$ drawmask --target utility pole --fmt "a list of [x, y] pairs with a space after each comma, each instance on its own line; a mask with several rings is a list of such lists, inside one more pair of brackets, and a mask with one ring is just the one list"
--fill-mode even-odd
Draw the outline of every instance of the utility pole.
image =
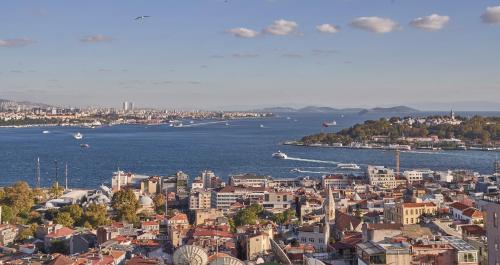
[[56, 183], [55, 181], [56, 189], [60, 188], [59, 187], [58, 178], [58, 161], [56, 160], [54, 160], [55, 166], [55, 179]]
[[68, 190], [68, 165], [66, 162], [65, 167], [65, 190]]

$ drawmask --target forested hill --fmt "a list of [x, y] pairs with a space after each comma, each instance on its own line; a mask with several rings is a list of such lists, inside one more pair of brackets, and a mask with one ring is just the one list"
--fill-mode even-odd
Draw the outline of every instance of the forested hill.
[[303, 137], [301, 141], [305, 144], [310, 144], [317, 143], [328, 144], [339, 143], [348, 144], [355, 141], [363, 142], [372, 140], [372, 136], [388, 136], [391, 141], [396, 142], [399, 137], [427, 137], [432, 135], [436, 135], [440, 138], [456, 138], [471, 143], [492, 144], [495, 142], [500, 142], [500, 117], [489, 117], [475, 116], [469, 119], [461, 117], [452, 120], [448, 117], [442, 116], [430, 116], [423, 118], [404, 118], [394, 117], [389, 119], [369, 120], [340, 131], [336, 133], [321, 133]]

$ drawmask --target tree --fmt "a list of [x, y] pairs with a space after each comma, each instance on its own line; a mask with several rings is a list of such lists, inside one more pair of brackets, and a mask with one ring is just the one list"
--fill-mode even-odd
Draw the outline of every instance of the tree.
[[73, 219], [75, 224], [77, 225], [81, 224], [83, 214], [83, 210], [80, 206], [76, 204], [74, 204], [67, 206], [63, 207], [61, 211], [64, 212], [68, 213], [72, 219]]
[[12, 208], [14, 216], [16, 216], [20, 213], [29, 213], [30, 209], [34, 204], [34, 200], [32, 194], [32, 190], [26, 182], [22, 181], [17, 181], [13, 186], [5, 188], [5, 194], [2, 200], [4, 204], [5, 204]]
[[54, 183], [51, 188], [49, 192], [50, 198], [58, 198], [63, 195], [64, 188], [56, 183]]
[[238, 212], [237, 213], [234, 219], [234, 222], [236, 226], [249, 225], [253, 225], [257, 223], [257, 220], [258, 218], [255, 212], [246, 208], [247, 209], [243, 209]]
[[164, 214], [165, 206], [165, 197], [163, 194], [159, 194], [155, 196], [154, 196], [153, 200], [155, 208], [156, 213], [160, 214]]
[[67, 227], [72, 227], [75, 222], [75, 220], [71, 217], [70, 213], [66, 212], [59, 212], [54, 220], [55, 223], [60, 224]]
[[17, 235], [16, 240], [17, 241], [21, 242], [25, 240], [29, 239], [35, 236], [35, 233], [38, 226], [38, 224], [34, 223], [26, 227], [24, 227], [22, 231]]
[[52, 241], [50, 248], [50, 253], [56, 253], [65, 254], [68, 252], [68, 248], [65, 242], [60, 240], [54, 240], [56, 241]]
[[117, 213], [117, 218], [120, 220], [124, 220], [132, 223], [137, 221], [136, 213], [139, 207], [138, 201], [134, 193], [131, 189], [125, 189], [117, 192], [113, 194], [112, 200], [111, 204], [113, 208]]
[[85, 227], [91, 226], [90, 227], [96, 228], [100, 226], [105, 225], [110, 223], [110, 221], [107, 214], [107, 209], [106, 205], [100, 204], [90, 204], [84, 212], [83, 223]]
[[12, 208], [6, 205], [2, 205], [2, 211], [1, 213], [2, 217], [2, 221], [8, 223], [11, 221], [14, 216], [14, 212], [13, 212]]

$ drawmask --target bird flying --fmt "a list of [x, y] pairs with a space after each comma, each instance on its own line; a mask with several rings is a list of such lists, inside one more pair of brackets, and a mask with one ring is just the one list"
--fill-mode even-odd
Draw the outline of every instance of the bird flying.
[[137, 17], [133, 20], [140, 21], [142, 22], [145, 18], [149, 18], [151, 16], [139, 16]]

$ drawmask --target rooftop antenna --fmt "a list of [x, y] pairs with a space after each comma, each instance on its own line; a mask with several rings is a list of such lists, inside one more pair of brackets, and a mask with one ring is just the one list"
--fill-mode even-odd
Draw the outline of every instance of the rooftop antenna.
[[35, 176], [36, 186], [39, 190], [41, 184], [40, 181], [40, 161], [38, 156], [36, 161]]

